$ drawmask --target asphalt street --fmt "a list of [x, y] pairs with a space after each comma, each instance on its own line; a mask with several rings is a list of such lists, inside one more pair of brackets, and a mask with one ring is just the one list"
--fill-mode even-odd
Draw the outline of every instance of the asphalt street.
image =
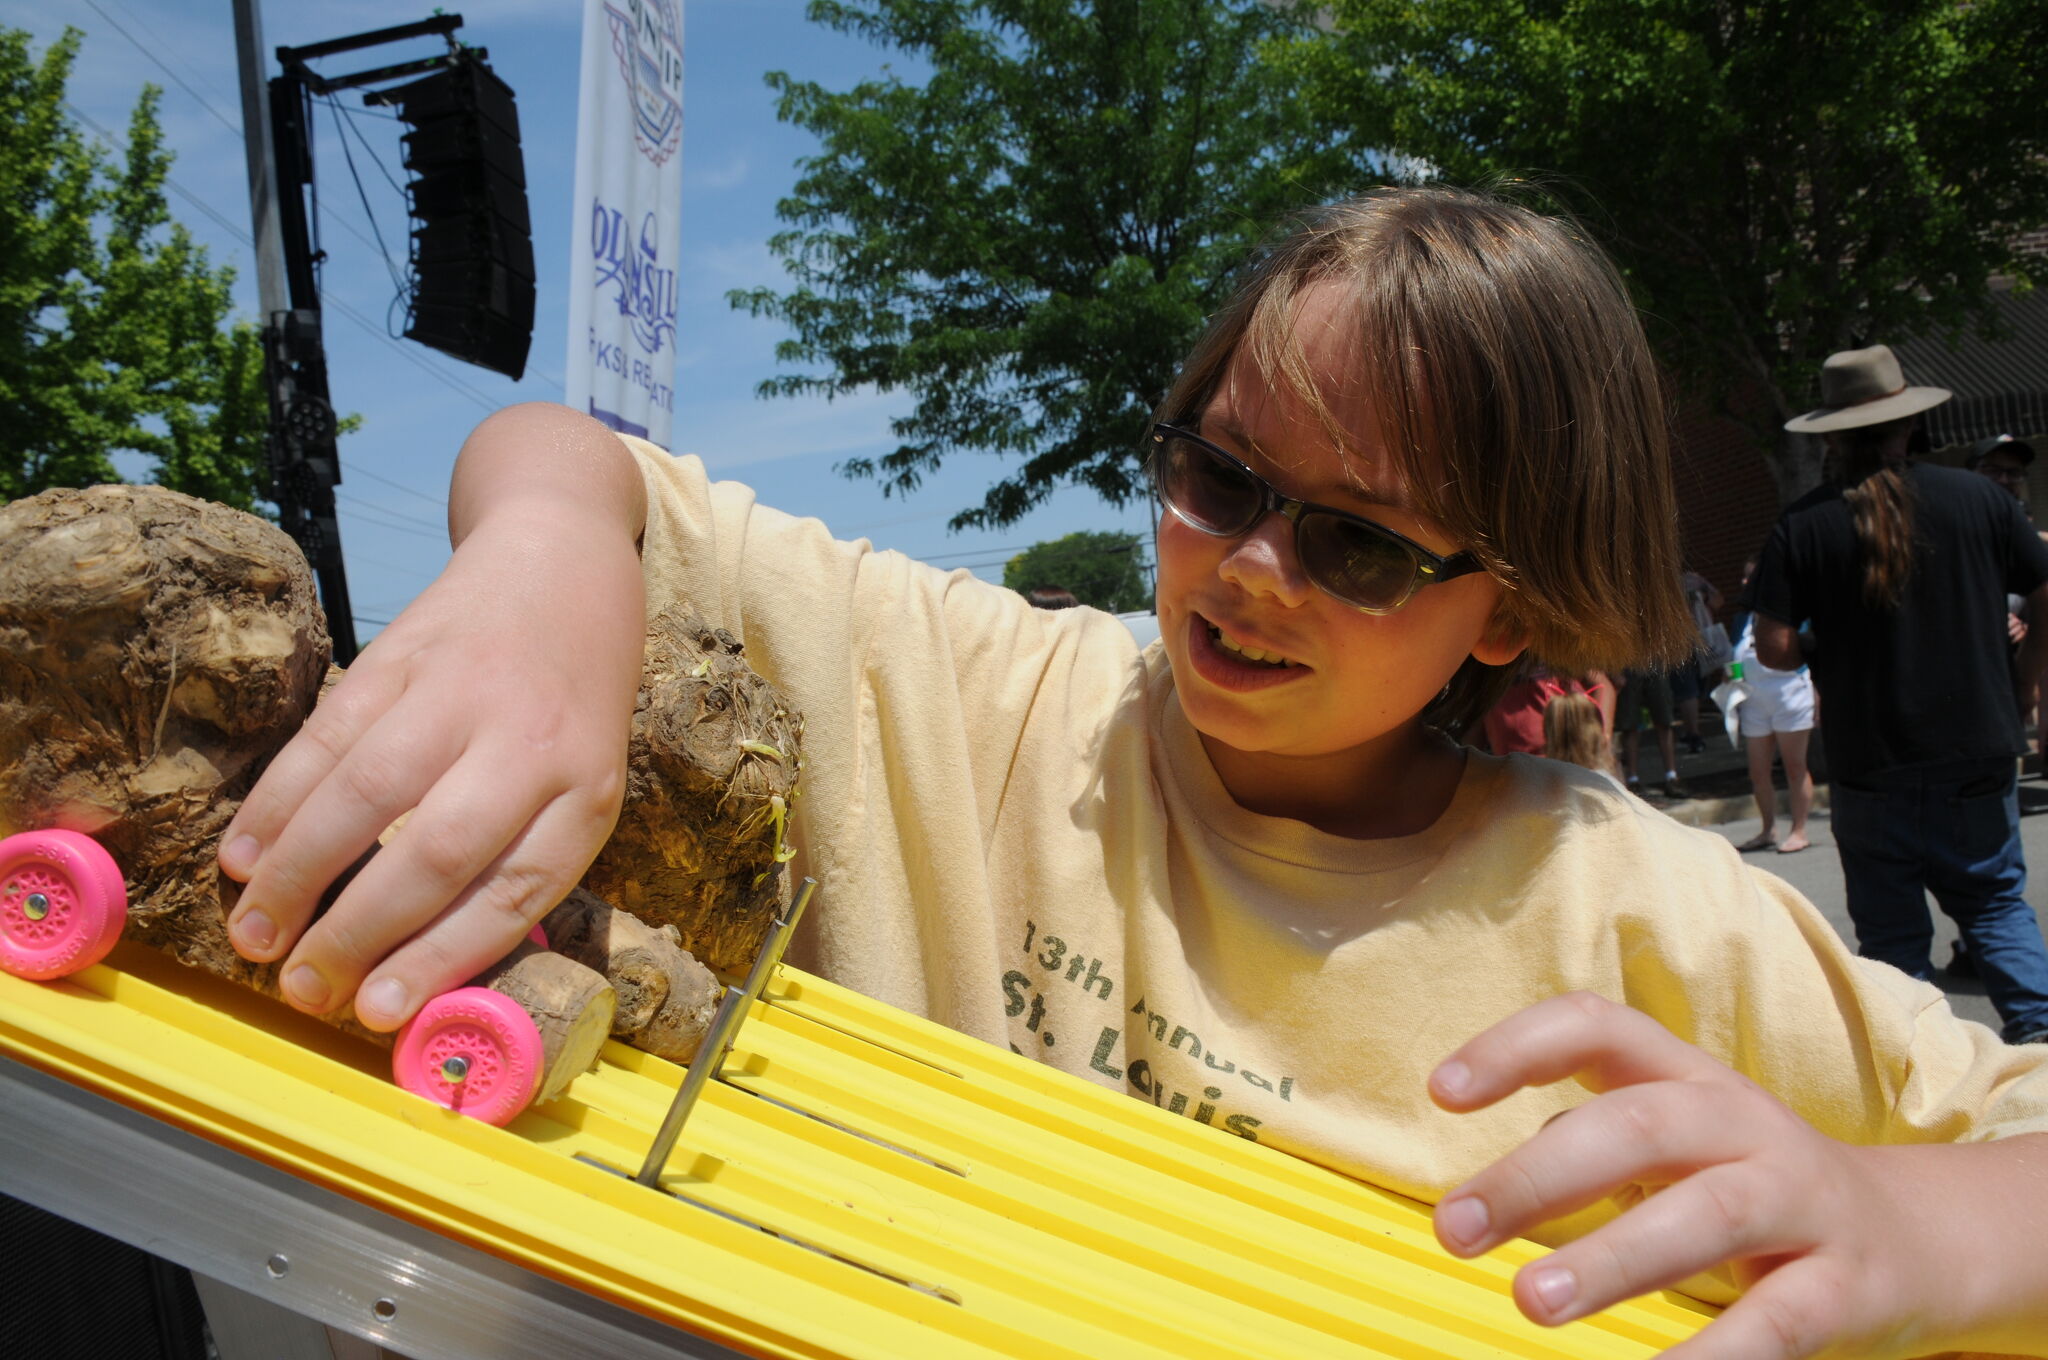
[[[1816, 904], [1852, 948], [1856, 939], [1846, 911], [1843, 879], [1827, 811], [1813, 812], [1807, 828], [1812, 848], [1788, 855], [1769, 850], [1748, 853], [1743, 858], [1754, 867], [1779, 876]], [[1977, 978], [1949, 978], [1942, 969], [1949, 960], [1957, 933], [1953, 922], [1928, 899], [1935, 930], [1934, 962], [1937, 982], [1947, 992], [1951, 1006], [1961, 1016], [1998, 1028], [1997, 1016]], [[2048, 902], [2048, 815], [2026, 815], [2021, 818], [2021, 836], [2030, 872], [2027, 897], [2039, 916]], [[1755, 836], [1761, 823], [1754, 816], [1706, 828], [1739, 845]], [[2039, 781], [2031, 779], [2021, 783], [2023, 797], [2041, 788]], [[1782, 815], [1775, 826], [1780, 837], [1787, 833], [1789, 823]]]

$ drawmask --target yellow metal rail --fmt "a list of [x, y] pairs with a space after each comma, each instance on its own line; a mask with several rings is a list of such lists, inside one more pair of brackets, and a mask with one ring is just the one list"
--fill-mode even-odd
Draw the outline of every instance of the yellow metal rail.
[[1423, 1206], [1097, 1087], [783, 967], [747, 1019], [719, 1080], [707, 1087], [654, 1190], [632, 1181], [684, 1070], [616, 1043], [559, 1098], [497, 1130], [394, 1088], [383, 1052], [130, 943], [103, 964], [53, 984], [0, 977], [0, 1052], [272, 1165], [617, 1304], [747, 1353], [780, 1357], [1028, 1356], [1033, 1357], [1504, 1357], [1581, 1360], [1652, 1356], [1696, 1332], [1709, 1313], [1675, 1294], [1640, 1300], [1555, 1332], [1526, 1322], [1509, 1299], [1509, 1277], [1540, 1249], [1518, 1242], [1471, 1263], [1449, 1258], [1434, 1242]]

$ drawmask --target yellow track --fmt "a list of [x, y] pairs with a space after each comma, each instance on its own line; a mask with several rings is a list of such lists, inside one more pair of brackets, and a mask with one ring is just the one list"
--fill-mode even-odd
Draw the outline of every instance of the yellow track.
[[1639, 1301], [1554, 1332], [1524, 1321], [1507, 1293], [1512, 1271], [1540, 1250], [1517, 1242], [1473, 1263], [1453, 1260], [1435, 1244], [1424, 1207], [926, 1023], [789, 968], [780, 969], [682, 1133], [658, 1192], [631, 1182], [684, 1070], [616, 1043], [558, 1099], [496, 1130], [392, 1087], [385, 1053], [127, 942], [105, 964], [54, 984], [0, 977], [0, 1052], [408, 1220], [736, 1349], [776, 1357], [1026, 1356], [1031, 1357], [1503, 1357], [1586, 1360], [1656, 1355], [1704, 1326], [1708, 1311], [1672, 1294]]

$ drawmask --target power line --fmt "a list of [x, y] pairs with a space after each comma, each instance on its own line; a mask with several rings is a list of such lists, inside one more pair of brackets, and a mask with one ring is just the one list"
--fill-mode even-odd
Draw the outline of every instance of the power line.
[[351, 547], [348, 554], [351, 567], [364, 566], [375, 568], [407, 577], [416, 578], [422, 573], [418, 563], [404, 564], [388, 561], [377, 557], [364, 554]]
[[408, 486], [344, 459], [342, 459], [343, 467], [351, 472], [367, 477], [413, 496], [445, 511], [448, 507], [446, 501]]
[[351, 512], [351, 516], [368, 525], [423, 538], [445, 545], [446, 541], [445, 533], [428, 531], [414, 526], [419, 521], [397, 522], [375, 517], [381, 514], [390, 514], [373, 504], [336, 491], [337, 501], [348, 501], [355, 507]]
[[230, 120], [171, 68], [149, 47], [131, 34], [94, 0], [82, 1], [190, 95], [210, 114], [239, 139], [242, 135], [242, 129], [238, 121]]
[[364, 331], [455, 391], [475, 402], [487, 412], [496, 412], [503, 404], [493, 400], [468, 384], [428, 364], [418, 355], [342, 300], [330, 297], [323, 299], [323, 305], [334, 308]]
[[[332, 308], [376, 339], [388, 345], [409, 362], [453, 390], [475, 402], [488, 412], [495, 412], [501, 405], [478, 390], [428, 363], [412, 349], [403, 345], [340, 298], [323, 298], [324, 305]], [[254, 243], [249, 233], [172, 177], [166, 174], [164, 184], [196, 207], [242, 245], [253, 249]], [[125, 141], [67, 100], [65, 109], [119, 148], [125, 150]], [[367, 241], [345, 218], [338, 221]]]
[[[213, 79], [198, 71], [188, 62], [180, 61], [179, 65], [198, 85], [202, 86], [224, 106], [238, 108], [240, 101], [239, 88], [231, 89], [225, 88]], [[148, 20], [127, 5], [108, 0], [110, 4], [147, 37], [154, 42], [159, 53], [168, 53], [172, 47], [150, 24]]]
[[431, 531], [438, 537], [446, 537], [446, 525], [438, 525], [343, 492], [336, 492], [337, 498], [374, 511], [406, 524], [413, 525]]

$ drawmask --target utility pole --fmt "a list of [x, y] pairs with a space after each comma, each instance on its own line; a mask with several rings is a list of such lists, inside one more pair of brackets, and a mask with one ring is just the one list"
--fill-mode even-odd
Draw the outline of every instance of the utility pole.
[[266, 82], [259, 0], [233, 0], [261, 306], [264, 314], [265, 373], [271, 408], [267, 441], [272, 498], [279, 508], [280, 526], [300, 545], [316, 575], [337, 665], [351, 665], [357, 650], [335, 508], [334, 487], [341, 481], [334, 414], [329, 395], [317, 288], [304, 194], [312, 179], [308, 88], [293, 72]]
[[288, 306], [281, 244], [277, 226], [278, 197], [271, 170], [275, 159], [263, 68], [261, 18], [256, 0], [233, 0], [242, 102], [242, 116], [256, 258], [260, 308], [265, 319]]

